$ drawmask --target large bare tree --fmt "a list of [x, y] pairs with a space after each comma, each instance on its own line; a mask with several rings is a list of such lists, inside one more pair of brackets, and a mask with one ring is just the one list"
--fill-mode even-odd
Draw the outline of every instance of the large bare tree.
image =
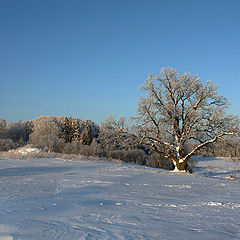
[[[168, 68], [162, 68], [160, 74], [155, 77], [151, 73], [140, 88], [144, 93], [139, 100], [136, 119], [137, 121], [138, 132], [144, 144], [151, 146], [152, 150], [162, 155], [174, 164], [175, 170], [182, 171], [187, 171], [187, 163], [191, 156], [200, 149], [207, 145], [225, 137], [231, 135], [239, 134], [239, 121], [238, 117], [227, 113], [229, 105], [228, 101], [222, 96], [218, 95], [216, 91], [217, 87], [209, 81], [205, 83], [201, 82], [199, 77], [188, 73], [179, 75], [176, 69]], [[190, 142], [192, 147], [186, 151], [186, 147]]]

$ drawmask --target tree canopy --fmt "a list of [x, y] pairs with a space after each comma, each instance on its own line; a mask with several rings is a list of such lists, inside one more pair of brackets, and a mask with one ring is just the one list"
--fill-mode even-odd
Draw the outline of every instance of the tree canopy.
[[[199, 77], [190, 73], [186, 73], [179, 75], [176, 69], [170, 68], [162, 68], [160, 74], [155, 76], [151, 73], [140, 88], [145, 94], [139, 98], [137, 113], [137, 121], [138, 131], [143, 143], [150, 146], [156, 152], [162, 154], [174, 164], [176, 169], [181, 170], [186, 170], [188, 159], [198, 150], [210, 143], [214, 142], [228, 135], [232, 135], [239, 134], [239, 118], [227, 112], [230, 104], [225, 98], [217, 93], [217, 87], [210, 81], [203, 83]], [[186, 145], [191, 142], [193, 147], [186, 152]]]

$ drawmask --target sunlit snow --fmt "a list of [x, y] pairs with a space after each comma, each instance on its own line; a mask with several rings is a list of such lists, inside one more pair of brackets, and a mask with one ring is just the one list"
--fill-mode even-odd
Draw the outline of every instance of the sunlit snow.
[[52, 240], [69, 239], [73, 240], [86, 239], [165, 239], [240, 239], [240, 202], [239, 179], [231, 180], [226, 178], [231, 174], [233, 163], [224, 159], [204, 159], [200, 159], [195, 174], [184, 173], [180, 174], [162, 170], [133, 165], [99, 161], [74, 161], [55, 159], [23, 159], [19, 160], [5, 159], [0, 159], [0, 240], [30, 240], [47, 239]]

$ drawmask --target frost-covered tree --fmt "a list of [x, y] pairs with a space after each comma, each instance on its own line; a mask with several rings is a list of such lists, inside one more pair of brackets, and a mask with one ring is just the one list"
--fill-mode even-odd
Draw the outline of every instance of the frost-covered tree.
[[16, 122], [10, 122], [8, 123], [6, 128], [5, 133], [6, 138], [10, 138], [11, 139], [15, 142], [19, 143], [21, 145], [27, 143], [29, 139], [29, 135], [31, 134], [33, 125], [30, 123], [32, 122], [26, 121], [23, 123], [20, 121]]
[[60, 130], [58, 134], [59, 138], [60, 138], [64, 139], [67, 144], [67, 142], [71, 143], [73, 141], [79, 141], [84, 145], [90, 145], [93, 139], [97, 137], [98, 135], [98, 127], [94, 123], [89, 120], [84, 120], [84, 121], [70, 117], [65, 117], [60, 123]]
[[110, 116], [103, 121], [100, 125], [100, 127], [103, 131], [108, 132], [126, 132], [128, 128], [125, 117], [123, 116], [122, 116], [117, 120], [115, 115], [110, 114]]
[[[238, 117], [227, 113], [228, 107], [230, 105], [224, 97], [217, 94], [217, 87], [209, 81], [205, 85], [198, 76], [187, 73], [179, 75], [176, 69], [168, 68], [162, 68], [160, 74], [155, 77], [151, 73], [140, 88], [145, 94], [140, 97], [137, 112], [136, 122], [137, 120], [138, 133], [143, 143], [151, 147], [152, 150], [162, 155], [174, 164], [176, 170], [183, 171], [187, 171], [187, 163], [190, 157], [205, 146], [227, 136], [239, 134], [239, 121]], [[186, 151], [185, 147], [190, 141], [192, 148]]]
[[91, 126], [86, 124], [86, 125], [83, 130], [82, 135], [81, 133], [80, 140], [81, 144], [86, 145], [90, 145], [92, 143], [93, 137], [92, 133]]
[[65, 142], [69, 142], [71, 143], [73, 139], [74, 135], [75, 126], [74, 125], [73, 119], [70, 117], [65, 117], [63, 121], [61, 123], [60, 131], [58, 135], [59, 135], [59, 138], [61, 138], [65, 140]]
[[81, 136], [81, 129], [80, 120], [76, 119], [74, 119], [72, 124], [73, 134], [72, 136], [74, 140], [80, 140]]
[[14, 148], [21, 146], [25, 144], [29, 141], [29, 135], [31, 134], [32, 130], [32, 126], [30, 121], [26, 121], [22, 123], [21, 121], [15, 122], [9, 122], [8, 125], [4, 119], [0, 119], [0, 140], [1, 138], [0, 147], [0, 151], [3, 150], [5, 151]]
[[3, 137], [6, 130], [6, 125], [7, 127], [6, 121], [4, 119], [0, 119], [0, 137]]
[[61, 118], [55, 117], [46, 116], [42, 116], [35, 119], [31, 120], [31, 122], [33, 126], [33, 131], [30, 135], [30, 143], [36, 146], [41, 147], [48, 151], [58, 151], [62, 148], [62, 144], [63, 145], [61, 141], [59, 141], [58, 134], [60, 126], [59, 122]]

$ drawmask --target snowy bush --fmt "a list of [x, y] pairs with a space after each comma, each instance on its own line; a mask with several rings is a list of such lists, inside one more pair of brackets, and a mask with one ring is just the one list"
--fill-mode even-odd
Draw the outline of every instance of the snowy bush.
[[0, 140], [0, 151], [8, 151], [8, 150], [16, 148], [18, 146], [16, 142], [15, 144], [12, 139], [8, 138], [3, 138], [1, 139]]
[[29, 139], [29, 135], [32, 131], [32, 127], [29, 121], [27, 121], [23, 123], [21, 121], [15, 122], [17, 123], [11, 122], [7, 124], [5, 120], [1, 119], [0, 120], [0, 151], [7, 151], [7, 150], [16, 148], [20, 146], [22, 146], [27, 143]]
[[175, 169], [174, 168], [173, 164], [166, 159], [162, 156], [162, 157], [155, 153], [152, 153], [147, 159], [146, 165], [152, 167], [157, 168], [161, 168], [171, 170]]

